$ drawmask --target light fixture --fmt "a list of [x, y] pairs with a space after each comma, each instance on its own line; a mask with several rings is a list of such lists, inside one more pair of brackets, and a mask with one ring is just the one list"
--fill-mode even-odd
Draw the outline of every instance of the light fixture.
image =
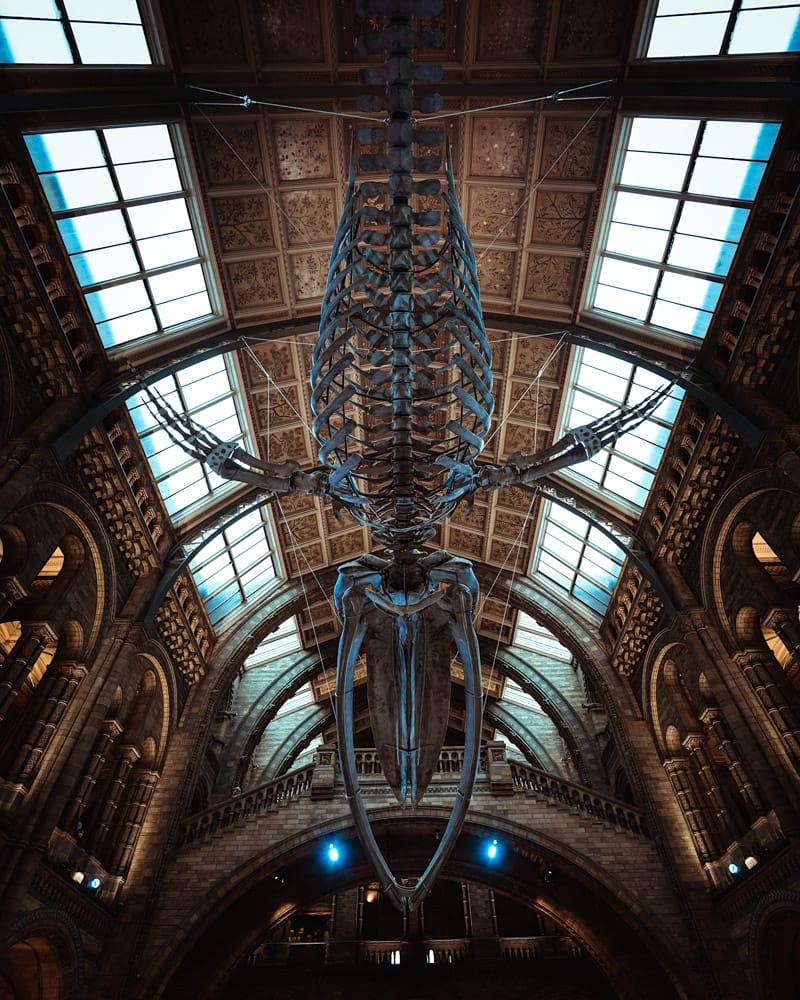
[[745, 866], [749, 869], [753, 869], [758, 863], [758, 857], [754, 855], [750, 855], [745, 858]]
[[486, 855], [489, 861], [494, 861], [498, 857], [499, 851], [498, 839], [494, 838], [486, 845]]
[[731, 861], [728, 866], [728, 870], [731, 875], [736, 876], [740, 873], [740, 867], [735, 861]]
[[340, 851], [338, 847], [334, 842], [329, 842], [327, 850], [327, 855], [328, 859], [332, 864], [336, 864], [340, 859]]
[[79, 885], [83, 883], [85, 877], [85, 873], [81, 871], [77, 870], [72, 873], [72, 880]]
[[89, 880], [87, 884], [87, 888], [91, 891], [96, 891], [100, 889], [102, 885], [102, 882], [100, 878], [95, 876]]

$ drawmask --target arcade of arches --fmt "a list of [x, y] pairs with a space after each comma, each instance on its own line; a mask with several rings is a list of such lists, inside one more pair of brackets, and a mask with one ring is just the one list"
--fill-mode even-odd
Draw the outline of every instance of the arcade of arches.
[[[26, 63], [6, 67], [0, 148], [0, 1000], [409, 996], [574, 998], [792, 1000], [800, 995], [800, 246], [800, 140], [796, 51], [648, 58], [642, 40], [657, 30], [656, 1], [446, 0], [442, 21], [445, 104], [481, 112], [448, 125], [463, 213], [478, 250], [483, 306], [494, 351], [498, 429], [491, 460], [554, 440], [584, 402], [605, 412], [606, 374], [634, 392], [661, 371], [677, 374], [672, 404], [642, 430], [648, 454], [618, 451], [603, 472], [556, 475], [537, 493], [492, 494], [441, 527], [439, 545], [472, 560], [485, 597], [477, 620], [485, 687], [481, 761], [465, 828], [440, 879], [418, 913], [402, 915], [386, 902], [357, 840], [338, 772], [332, 685], [339, 629], [329, 603], [338, 566], [370, 545], [359, 525], [339, 522], [318, 498], [292, 496], [275, 503], [185, 466], [141, 404], [139, 378], [191, 409], [223, 379], [217, 419], [273, 459], [316, 463], [307, 429], [307, 371], [330, 244], [346, 176], [349, 123], [284, 108], [193, 103], [194, 85], [337, 112], [355, 108], [358, 59], [350, 39], [365, 26], [346, 0], [313, 0], [305, 24], [287, 0], [138, 3], [148, 64]], [[412, 880], [423, 870], [447, 821], [463, 746], [463, 676], [454, 665], [446, 747], [423, 803], [412, 812], [392, 802], [372, 740], [363, 663], [356, 669], [356, 754], [370, 819], [395, 872]], [[686, 153], [669, 152], [699, 178], [709, 127], [734, 121], [763, 129], [746, 154], [726, 148], [726, 172], [759, 179], [719, 202], [688, 181], [653, 197], [619, 163], [668, 154], [634, 149], [635, 121], [702, 121]], [[702, 301], [652, 299], [643, 318], [624, 311], [642, 290], [609, 291], [613, 282], [654, 270], [665, 296], [671, 280], [703, 283]], [[609, 78], [616, 81], [600, 101], [493, 106]], [[679, 204], [675, 224], [608, 216], [626, 197]], [[737, 212], [737, 236], [682, 231], [689, 209]], [[656, 261], [628, 261], [636, 226], [665, 239]], [[186, 273], [174, 270], [175, 232], [146, 230], [175, 209]], [[130, 152], [154, 123], [170, 154]], [[670, 256], [715, 244], [713, 269]], [[666, 318], [693, 308], [691, 329]], [[160, 170], [178, 178], [165, 201]], [[77, 14], [67, 43], [82, 45]]]

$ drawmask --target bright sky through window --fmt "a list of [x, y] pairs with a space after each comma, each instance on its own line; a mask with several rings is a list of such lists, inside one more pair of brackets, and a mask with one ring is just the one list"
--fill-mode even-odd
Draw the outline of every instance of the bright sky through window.
[[540, 530], [540, 541], [532, 569], [601, 617], [605, 612], [623, 564], [624, 552], [605, 534], [580, 515], [548, 500], [543, 505], [543, 513]]
[[291, 616], [285, 619], [277, 629], [266, 636], [259, 645], [246, 659], [244, 663], [245, 671], [264, 666], [289, 653], [301, 651], [302, 647], [299, 635], [296, 616]]
[[537, 623], [533, 617], [521, 611], [518, 616], [514, 645], [553, 659], [568, 662], [572, 660], [572, 654], [551, 632]]
[[697, 338], [705, 336], [778, 133], [778, 124], [740, 121], [701, 121], [693, 119], [629, 118], [622, 132], [623, 154], [619, 159], [605, 222], [600, 228], [600, 238], [587, 307]]
[[[601, 493], [622, 512], [640, 513], [651, 487], [683, 395], [681, 388], [673, 387], [670, 394], [640, 426], [620, 437], [614, 445], [563, 472], [563, 476], [585, 482], [593, 494]], [[628, 362], [597, 351], [582, 349], [578, 354], [571, 370], [567, 410], [559, 416], [559, 425], [564, 429], [585, 425], [620, 405], [635, 405], [665, 384], [665, 379]]]
[[28, 135], [26, 142], [103, 343], [109, 348], [210, 316], [212, 309], [203, 262], [190, 216], [190, 202], [178, 169], [169, 127], [160, 124]]
[[646, 57], [681, 57], [793, 52], [800, 50], [800, 3], [794, 0], [706, 0], [660, 0], [652, 28]]
[[[240, 487], [219, 477], [204, 464], [190, 458], [180, 446], [174, 443], [148, 405], [146, 394], [140, 393], [131, 399], [129, 410], [168, 513], [177, 520], [214, 493], [215, 497]], [[245, 439], [245, 431], [236, 406], [234, 386], [223, 357], [214, 357], [193, 365], [173, 376], [168, 376], [155, 384], [154, 390], [179, 413], [190, 415], [196, 423], [208, 429], [222, 440], [242, 443]]]
[[136, 0], [58, 0], [0, 0], [0, 63], [67, 64], [150, 65], [152, 60]]

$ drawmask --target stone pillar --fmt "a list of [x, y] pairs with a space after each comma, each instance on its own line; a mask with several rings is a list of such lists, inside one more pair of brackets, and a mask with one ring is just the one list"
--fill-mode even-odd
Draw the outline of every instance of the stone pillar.
[[768, 652], [748, 650], [734, 654], [734, 660], [740, 667], [779, 736], [796, 767], [800, 764], [800, 729], [794, 712], [790, 707], [791, 700], [788, 682], [779, 665]]
[[335, 911], [331, 935], [327, 949], [327, 961], [332, 964], [351, 964], [357, 961], [359, 948], [358, 940], [359, 922], [359, 896], [361, 891], [358, 887], [335, 894]]
[[719, 856], [720, 850], [716, 842], [704, 811], [697, 797], [691, 778], [691, 775], [686, 758], [672, 758], [664, 762], [664, 767], [685, 818], [699, 857], [702, 863], [708, 862]]
[[726, 846], [741, 832], [740, 824], [736, 822], [726, 801], [724, 794], [717, 781], [715, 766], [706, 748], [704, 734], [690, 732], [683, 741], [683, 745], [690, 753], [700, 785], [706, 796], [710, 812], [717, 820], [717, 826]]
[[785, 675], [796, 691], [800, 691], [800, 623], [795, 609], [794, 617], [788, 609], [773, 609], [764, 619], [764, 625], [774, 631], [792, 658], [792, 662], [786, 670]]
[[124, 876], [127, 872], [140, 833], [160, 774], [154, 770], [136, 768], [126, 790], [124, 803], [118, 812], [119, 820], [115, 828], [116, 835], [111, 849], [108, 870], [110, 874]]
[[312, 777], [311, 792], [312, 799], [328, 799], [333, 798], [336, 766], [336, 747], [331, 745], [325, 745], [318, 748], [314, 756], [314, 769]]
[[88, 671], [84, 664], [71, 661], [61, 661], [56, 659], [50, 665], [37, 690], [36, 707], [35, 718], [21, 739], [23, 743], [8, 773], [9, 780], [14, 784], [29, 785], [48, 746], [76, 690]]
[[493, 892], [486, 886], [470, 884], [465, 887], [468, 893], [468, 917], [467, 928], [471, 938], [470, 945], [472, 958], [479, 961], [499, 958], [498, 934]]
[[117, 813], [121, 805], [126, 787], [132, 768], [141, 755], [139, 749], [133, 744], [121, 746], [116, 767], [108, 786], [106, 797], [101, 810], [93, 825], [90, 835], [89, 851], [97, 856], [104, 850], [110, 831], [114, 826]]
[[717, 707], [708, 707], [700, 714], [700, 721], [709, 727], [725, 759], [726, 765], [746, 809], [747, 817], [750, 822], [765, 812], [764, 804], [756, 787], [751, 780], [727, 726], [721, 710]]
[[511, 770], [507, 760], [506, 751], [506, 745], [504, 741], [487, 741], [486, 750], [490, 787], [493, 794], [512, 795], [514, 791], [514, 785]]
[[31, 670], [46, 646], [55, 644], [58, 637], [49, 624], [41, 622], [23, 624], [20, 636], [5, 660], [0, 678], [0, 723], [5, 719]]
[[15, 577], [5, 577], [0, 584], [0, 620], [4, 620], [7, 614], [16, 602], [26, 596], [26, 592], [19, 580]]
[[103, 724], [96, 740], [87, 764], [87, 768], [78, 787], [75, 791], [62, 816], [61, 825], [63, 829], [72, 832], [87, 806], [103, 765], [114, 742], [122, 731], [122, 726], [115, 720], [106, 720]]

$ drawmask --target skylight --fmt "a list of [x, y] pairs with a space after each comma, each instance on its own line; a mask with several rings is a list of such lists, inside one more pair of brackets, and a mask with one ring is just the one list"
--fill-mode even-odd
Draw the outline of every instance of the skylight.
[[0, 63], [149, 65], [153, 62], [136, 0], [0, 0]]
[[[162, 425], [162, 420], [148, 404], [148, 395], [139, 392], [129, 403], [129, 410], [164, 503], [173, 519], [178, 519], [190, 512], [196, 512], [201, 501], [209, 499], [213, 493], [216, 498], [241, 487], [216, 475], [207, 465], [189, 457], [182, 447], [174, 443]], [[209, 430], [222, 440], [247, 444], [245, 428], [236, 404], [238, 391], [223, 357], [212, 357], [159, 381], [152, 387], [177, 413], [191, 416], [197, 424]]]
[[553, 584], [600, 616], [605, 613], [624, 561], [624, 552], [605, 534], [580, 515], [548, 500], [543, 505], [540, 527], [540, 542], [535, 554], [532, 570], [540, 574]]
[[213, 313], [204, 257], [200, 252], [191, 215], [193, 204], [179, 170], [169, 126], [157, 124], [28, 135], [26, 142], [88, 306], [105, 346], [110, 348], [207, 318]]
[[309, 682], [301, 687], [294, 695], [282, 703], [275, 716], [276, 719], [301, 709], [307, 708], [315, 703], [311, 683]]
[[518, 684], [509, 678], [505, 678], [503, 688], [503, 701], [522, 708], [542, 714], [546, 714], [537, 701]]
[[282, 656], [302, 650], [296, 616], [291, 616], [282, 622], [278, 628], [265, 637], [256, 649], [245, 659], [244, 666], [245, 671], [263, 666]]
[[519, 612], [516, 630], [513, 644], [518, 647], [529, 650], [555, 660], [570, 662], [572, 658], [570, 650], [557, 640], [551, 632], [540, 625], [527, 613]]
[[[566, 477], [580, 480], [590, 487], [593, 494], [601, 493], [618, 509], [639, 515], [650, 490], [683, 395], [681, 388], [673, 387], [670, 394], [642, 424], [621, 436], [615, 444], [560, 474]], [[572, 367], [567, 396], [569, 404], [558, 421], [562, 430], [587, 424], [620, 405], [635, 405], [666, 384], [666, 380], [645, 369], [598, 351], [581, 348]]]
[[266, 511], [255, 510], [237, 519], [207, 543], [190, 565], [190, 569], [211, 621], [216, 626], [227, 616], [240, 608], [246, 601], [276, 582], [277, 576], [273, 560]]
[[775, 52], [791, 52], [800, 50], [800, 3], [794, 0], [673, 0], [660, 0], [652, 28], [647, 51], [647, 58], [728, 55]]
[[777, 123], [654, 118], [636, 118], [625, 121], [621, 136], [621, 154], [613, 180], [606, 220], [601, 229], [587, 300], [587, 308], [697, 338], [705, 336], [779, 130]]

